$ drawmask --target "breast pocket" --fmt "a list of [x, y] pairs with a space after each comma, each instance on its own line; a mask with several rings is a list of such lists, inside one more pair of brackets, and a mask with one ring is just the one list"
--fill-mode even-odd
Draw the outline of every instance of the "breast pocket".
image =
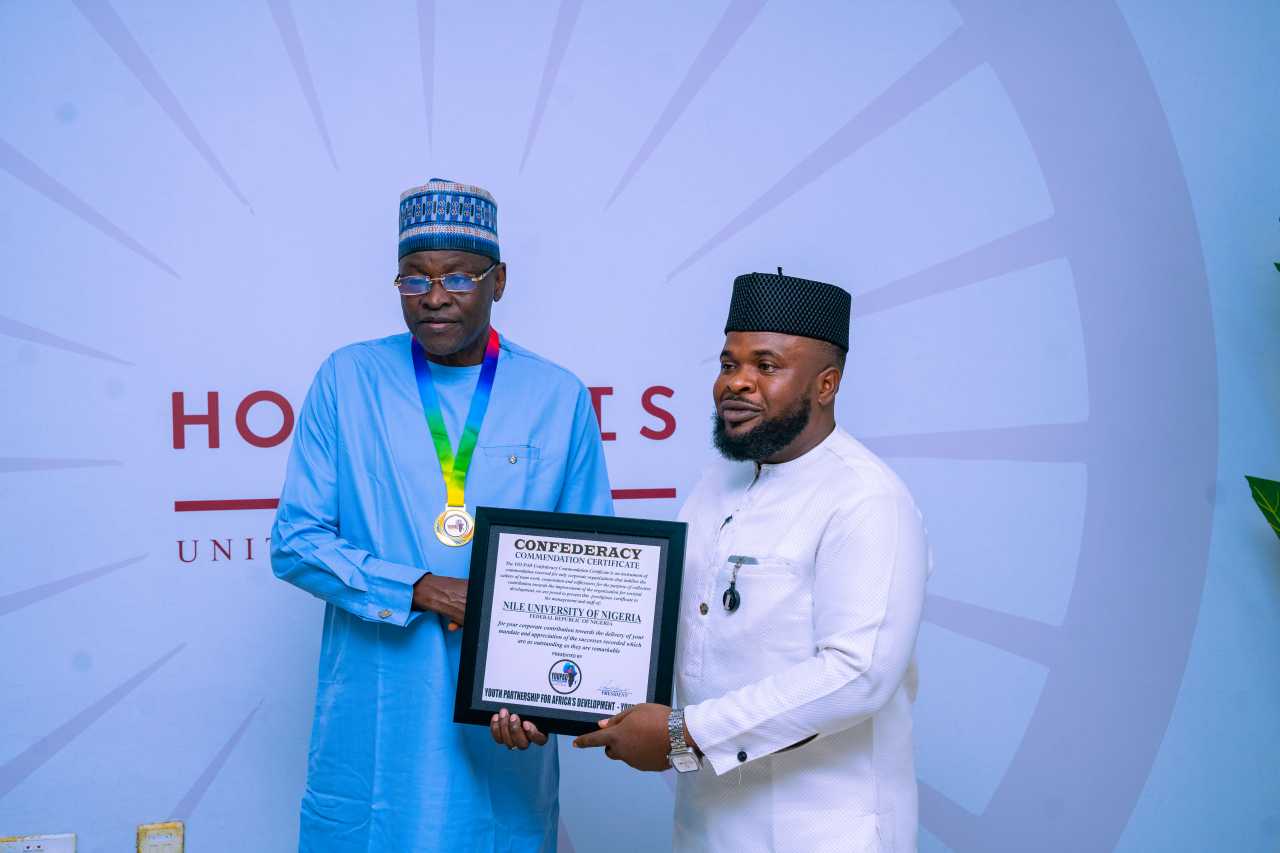
[[[738, 569], [735, 582], [733, 564], [728, 563], [718, 572], [716, 581], [717, 637], [729, 643], [743, 642], [762, 652], [776, 652], [788, 657], [792, 651], [809, 649], [812, 643], [811, 592], [806, 574], [788, 559], [762, 557], [757, 564], [744, 564]], [[738, 595], [737, 610], [730, 611], [725, 606], [725, 596], [731, 585]]]
[[538, 474], [541, 452], [538, 446], [527, 444], [495, 444], [479, 447], [478, 451], [482, 457], [487, 475], [493, 479], [491, 490], [499, 505], [514, 508], [531, 507], [535, 497], [533, 493]]

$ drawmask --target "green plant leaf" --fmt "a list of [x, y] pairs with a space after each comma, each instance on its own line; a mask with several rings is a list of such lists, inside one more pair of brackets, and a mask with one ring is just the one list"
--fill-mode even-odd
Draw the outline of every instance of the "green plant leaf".
[[1280, 271], [1280, 262], [1274, 262], [1275, 268], [1276, 266], [1277, 271]]
[[1255, 501], [1278, 537], [1280, 537], [1280, 482], [1245, 475], [1250, 486]]

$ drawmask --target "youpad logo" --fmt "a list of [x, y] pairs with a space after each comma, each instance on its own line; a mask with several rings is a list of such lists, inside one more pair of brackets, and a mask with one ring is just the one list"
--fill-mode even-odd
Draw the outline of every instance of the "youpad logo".
[[561, 694], [571, 694], [577, 689], [581, 682], [580, 670], [574, 661], [565, 659], [554, 662], [549, 672], [549, 684], [554, 691]]

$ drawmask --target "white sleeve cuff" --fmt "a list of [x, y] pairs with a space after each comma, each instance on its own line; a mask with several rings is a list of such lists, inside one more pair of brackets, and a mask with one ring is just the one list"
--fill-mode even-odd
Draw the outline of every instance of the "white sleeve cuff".
[[774, 744], [770, 740], [752, 732], [746, 732], [718, 741], [714, 721], [714, 700], [685, 707], [685, 724], [689, 735], [698, 746], [706, 761], [718, 776], [758, 758], [769, 755], [792, 744]]

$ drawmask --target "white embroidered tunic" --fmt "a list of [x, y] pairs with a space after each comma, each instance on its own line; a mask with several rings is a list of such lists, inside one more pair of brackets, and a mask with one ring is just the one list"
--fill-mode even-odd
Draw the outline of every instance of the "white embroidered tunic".
[[[779, 465], [717, 462], [705, 474], [679, 515], [690, 527], [680, 614], [676, 675], [677, 701], [687, 707], [685, 724], [707, 758], [701, 770], [678, 776], [674, 842], [676, 851], [915, 851], [917, 798], [912, 749], [911, 708], [915, 694], [914, 650], [931, 562], [921, 517], [900, 478], [861, 444], [838, 428], [819, 445], [796, 460]], [[732, 613], [721, 603], [737, 557], [746, 557], [735, 578], [740, 606]]]

